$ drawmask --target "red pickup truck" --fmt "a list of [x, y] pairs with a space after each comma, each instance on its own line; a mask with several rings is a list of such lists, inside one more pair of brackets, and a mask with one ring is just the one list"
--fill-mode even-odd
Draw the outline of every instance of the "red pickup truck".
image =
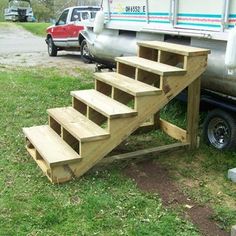
[[61, 50], [72, 50], [76, 51], [80, 50], [82, 59], [86, 60], [87, 49], [87, 45], [85, 40], [79, 40], [79, 35], [80, 31], [84, 29], [84, 27], [80, 25], [80, 22], [84, 20], [91, 20], [95, 18], [97, 11], [101, 8], [93, 6], [77, 6], [73, 7], [67, 8], [62, 12], [57, 22], [53, 25], [47, 28], [47, 33], [46, 42], [48, 46], [48, 52], [49, 56], [57, 56], [57, 52]]

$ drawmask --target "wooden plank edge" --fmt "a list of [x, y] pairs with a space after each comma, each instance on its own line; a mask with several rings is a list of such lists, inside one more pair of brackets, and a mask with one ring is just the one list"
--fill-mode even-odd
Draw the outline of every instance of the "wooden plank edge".
[[[160, 46], [155, 45], [151, 45], [151, 41], [140, 41], [136, 43], [138, 44], [136, 45], [141, 46], [148, 48], [164, 51], [170, 52], [181, 55], [186, 56], [200, 56], [207, 55], [211, 53], [211, 50], [203, 48], [196, 47], [192, 46], [188, 46], [186, 47], [190, 47], [200, 50], [198, 51], [194, 51], [188, 52], [190, 51], [184, 51], [180, 49], [174, 49], [174, 50], [171, 48]], [[183, 46], [187, 46], [185, 45], [180, 45]], [[172, 43], [170, 44], [174, 44], [176, 43]]]
[[187, 131], [167, 121], [163, 119], [160, 119], [159, 122], [159, 128], [168, 135], [173, 138], [182, 142], [182, 143], [187, 142]]
[[144, 156], [152, 154], [152, 155], [156, 154], [155, 155], [177, 151], [182, 150], [188, 148], [189, 144], [190, 143], [173, 143], [175, 144], [171, 144], [158, 147], [150, 148], [132, 152], [116, 155], [108, 157], [105, 158], [100, 161], [99, 164], [109, 164], [114, 162], [115, 161], [127, 160], [132, 159], [139, 159], [144, 157]]

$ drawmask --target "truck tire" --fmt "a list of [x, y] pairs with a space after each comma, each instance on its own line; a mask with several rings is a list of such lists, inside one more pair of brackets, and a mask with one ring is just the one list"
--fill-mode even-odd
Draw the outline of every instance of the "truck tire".
[[81, 44], [80, 50], [81, 54], [81, 59], [84, 60], [82, 61], [86, 63], [90, 63], [92, 62], [91, 57], [91, 55], [88, 48], [87, 41], [84, 39]]
[[57, 56], [57, 50], [58, 52], [57, 48], [54, 43], [51, 37], [49, 37], [48, 42], [48, 52], [49, 56], [53, 57]]
[[203, 132], [204, 140], [205, 140], [207, 144], [211, 145], [217, 149], [222, 150], [232, 150], [236, 148], [236, 121], [234, 117], [229, 113], [219, 109], [215, 109], [208, 113], [208, 114], [203, 125]]

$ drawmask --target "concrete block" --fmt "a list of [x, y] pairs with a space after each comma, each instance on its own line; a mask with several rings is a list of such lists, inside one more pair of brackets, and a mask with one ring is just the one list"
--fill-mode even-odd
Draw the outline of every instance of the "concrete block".
[[236, 225], [232, 227], [231, 230], [231, 236], [236, 236]]
[[228, 172], [228, 178], [234, 182], [236, 182], [236, 168], [232, 168], [234, 169], [229, 169]]

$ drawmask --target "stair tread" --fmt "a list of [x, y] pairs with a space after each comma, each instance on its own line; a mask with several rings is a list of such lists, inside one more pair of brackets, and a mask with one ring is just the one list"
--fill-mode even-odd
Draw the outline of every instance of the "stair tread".
[[164, 76], [165, 75], [181, 75], [186, 73], [186, 70], [176, 67], [168, 65], [153, 61], [143, 58], [135, 56], [131, 56], [127, 57], [118, 57], [117, 56], [116, 61], [129, 65], [131, 65], [144, 70], [160, 75]]
[[137, 114], [137, 112], [125, 105], [120, 103], [105, 95], [93, 89], [89, 89], [91, 90], [72, 91], [71, 94], [73, 96], [86, 104], [90, 107], [94, 109], [99, 112], [105, 116], [109, 118], [128, 117], [133, 116]]
[[131, 94], [135, 96], [141, 96], [150, 95], [161, 94], [162, 92], [162, 90], [153, 86], [143, 83], [139, 81], [135, 80], [123, 75], [119, 74], [115, 72], [106, 72], [102, 73], [95, 73], [95, 75], [97, 79], [102, 81], [121, 90]]
[[189, 46], [171, 43], [164, 42], [158, 41], [142, 41], [137, 43], [140, 46], [142, 46], [150, 48], [162, 50], [164, 51], [176, 53], [181, 55], [190, 56], [194, 56], [205, 55], [210, 53], [210, 50], [208, 49], [200, 48]]
[[109, 137], [109, 133], [96, 124], [80, 113], [73, 108], [71, 107], [61, 107], [63, 108], [58, 108], [48, 109], [47, 111], [50, 116], [54, 119], [61, 125], [76, 138], [82, 142], [88, 141], [97, 140]]
[[58, 134], [47, 125], [43, 125], [41, 126], [36, 126], [28, 128], [23, 128], [23, 131], [26, 137], [27, 137], [38, 152], [50, 167], [60, 165], [64, 163], [70, 163], [75, 162], [81, 160], [81, 159], [80, 155], [71, 148], [66, 142], [62, 140]]

